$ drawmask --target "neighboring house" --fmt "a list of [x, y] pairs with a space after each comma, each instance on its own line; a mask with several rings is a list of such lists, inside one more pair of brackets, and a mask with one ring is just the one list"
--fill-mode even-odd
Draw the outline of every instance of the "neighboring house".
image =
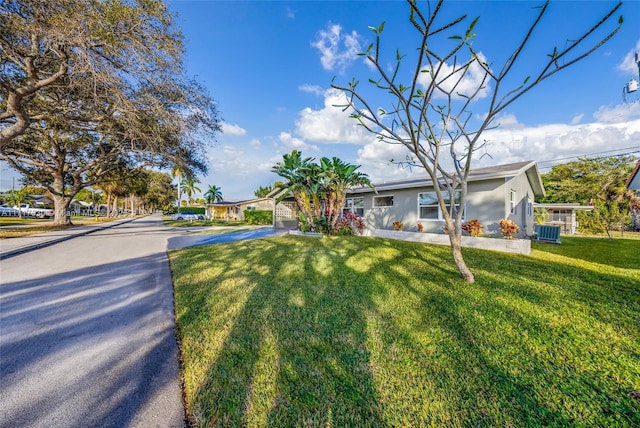
[[70, 214], [76, 216], [83, 215], [93, 215], [93, 204], [83, 201], [79, 201], [74, 199], [70, 202], [69, 207], [69, 211], [72, 213]]
[[[537, 165], [535, 161], [528, 161], [472, 170], [469, 175], [466, 205], [464, 209], [464, 220], [478, 219], [484, 227], [482, 234], [500, 236], [499, 219], [511, 219], [520, 227], [519, 236], [532, 235], [534, 231], [533, 201], [536, 196], [544, 196], [545, 192]], [[422, 224], [425, 232], [443, 233], [444, 221], [436, 200], [432, 181], [425, 177], [375, 184], [376, 192], [367, 187], [351, 189], [348, 194], [345, 209], [356, 213], [364, 217], [369, 227], [380, 229], [392, 229], [394, 221], [402, 221], [406, 231], [417, 231], [417, 222]]]
[[[640, 160], [638, 160], [635, 166], [626, 183], [627, 190], [635, 191], [636, 196], [640, 199]], [[633, 222], [633, 226], [635, 230], [640, 230], [640, 209], [637, 205], [637, 199], [636, 201], [636, 205], [631, 208], [630, 212]]]
[[547, 214], [544, 224], [557, 226], [561, 226], [561, 233], [568, 234], [575, 234], [579, 225], [576, 218], [576, 213], [579, 211], [588, 211], [593, 210], [593, 206], [588, 205], [586, 206], [575, 203], [536, 203], [534, 205], [535, 209], [545, 209]]
[[636, 194], [640, 196], [640, 161], [639, 159], [633, 170], [626, 183], [626, 188], [630, 190], [635, 190]]
[[237, 220], [239, 221], [244, 220], [244, 210], [273, 210], [273, 199], [269, 198], [259, 198], [255, 199], [235, 202], [223, 201], [216, 203], [206, 205], [206, 216], [210, 219]]

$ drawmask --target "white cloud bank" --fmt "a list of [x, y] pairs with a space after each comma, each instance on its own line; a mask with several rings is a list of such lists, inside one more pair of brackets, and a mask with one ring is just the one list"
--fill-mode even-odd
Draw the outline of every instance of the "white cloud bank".
[[[568, 158], [610, 151], [612, 155], [633, 147], [640, 151], [640, 101], [633, 104], [623, 104], [612, 107], [601, 107], [593, 115], [595, 121], [591, 123], [579, 123], [585, 119], [583, 115], [576, 116], [568, 123], [547, 124], [533, 127], [520, 123], [514, 114], [504, 114], [496, 119], [497, 128], [485, 132], [481, 138], [487, 142], [485, 147], [476, 153], [475, 167], [481, 167], [528, 160], [544, 162], [546, 167]], [[423, 173], [420, 169], [415, 168], [411, 171], [392, 164], [389, 160], [404, 161], [409, 152], [402, 146], [382, 142], [369, 133], [345, 112], [333, 105], [345, 103], [345, 95], [335, 90], [326, 90], [324, 94], [324, 108], [316, 110], [309, 108], [301, 110], [295, 133], [306, 141], [327, 144], [340, 144], [348, 143], [361, 145], [355, 158], [349, 161], [361, 165], [361, 171], [366, 173], [375, 181], [395, 179]], [[305, 148], [304, 143], [287, 134], [285, 139], [281, 133], [280, 139], [287, 148]]]
[[323, 93], [324, 97], [324, 107], [319, 110], [314, 110], [310, 108], [303, 109], [300, 113], [299, 118], [296, 122], [296, 132], [303, 138], [307, 140], [324, 143], [339, 143], [364, 144], [370, 140], [370, 134], [353, 119], [349, 115], [349, 110], [345, 111], [335, 105], [344, 105], [347, 101], [346, 96], [341, 91], [330, 89]]

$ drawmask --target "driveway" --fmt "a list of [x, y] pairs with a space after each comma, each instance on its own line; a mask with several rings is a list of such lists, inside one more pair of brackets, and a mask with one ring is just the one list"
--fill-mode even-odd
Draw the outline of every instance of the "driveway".
[[53, 233], [48, 244], [44, 236], [24, 241], [29, 245], [0, 263], [0, 427], [184, 427], [185, 416], [179, 372], [178, 346], [176, 341], [172, 283], [166, 251], [191, 246], [275, 236], [288, 232], [267, 228], [212, 235], [189, 234], [189, 230], [164, 226], [160, 216], [150, 216], [87, 234], [74, 235], [73, 239]]

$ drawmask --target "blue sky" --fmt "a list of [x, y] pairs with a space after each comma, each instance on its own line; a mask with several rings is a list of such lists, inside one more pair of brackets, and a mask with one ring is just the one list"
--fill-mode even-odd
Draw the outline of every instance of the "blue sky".
[[[188, 72], [206, 85], [217, 103], [224, 122], [224, 132], [208, 151], [210, 171], [200, 186], [204, 192], [209, 184], [220, 186], [225, 200], [251, 199], [257, 187], [271, 184], [279, 178], [270, 171], [271, 167], [294, 148], [315, 158], [336, 156], [347, 162], [356, 164], [376, 182], [418, 174], [389, 163], [389, 159], [399, 159], [405, 156], [399, 147], [378, 142], [333, 105], [340, 100], [339, 95], [330, 89], [331, 79], [343, 85], [354, 77], [364, 82], [375, 75], [357, 54], [375, 39], [368, 26], [377, 26], [385, 20], [383, 36], [384, 54], [392, 59], [397, 48], [408, 54], [417, 46], [417, 33], [408, 22], [408, 7], [403, 1], [210, 1], [173, 0], [168, 3], [186, 39]], [[635, 51], [640, 52], [640, 1], [625, 1], [619, 13], [626, 18], [622, 30], [608, 43], [589, 57], [546, 81], [512, 105], [501, 117], [499, 127], [485, 134], [487, 155], [476, 162], [477, 167], [526, 160], [538, 160], [543, 172], [556, 160], [605, 152], [611, 154], [631, 152], [640, 156], [640, 91], [629, 95], [625, 104], [622, 94], [623, 85], [639, 73], [632, 57]], [[445, 3], [443, 18], [467, 13], [471, 19], [480, 15], [473, 47], [498, 67], [515, 47], [534, 18], [540, 2], [510, 1], [451, 1]], [[553, 1], [516, 75], [520, 78], [539, 68], [540, 60], [555, 46], [562, 46], [588, 28], [617, 2], [608, 1]], [[3, 172], [1, 188], [10, 188], [11, 175]], [[375, 106], [389, 104], [378, 94], [372, 94]], [[479, 106], [473, 113], [483, 114]]]

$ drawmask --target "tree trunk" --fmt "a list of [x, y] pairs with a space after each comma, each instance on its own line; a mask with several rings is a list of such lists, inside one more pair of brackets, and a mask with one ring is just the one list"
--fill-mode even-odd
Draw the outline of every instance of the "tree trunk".
[[449, 236], [451, 245], [451, 250], [453, 258], [460, 275], [466, 282], [470, 284], [475, 282], [475, 277], [466, 264], [462, 255], [461, 236], [461, 228], [456, 226], [452, 220], [445, 220], [447, 227], [447, 232]]
[[54, 225], [72, 225], [70, 218], [69, 211], [69, 207], [72, 197], [68, 196], [53, 194], [52, 198], [54, 202]]
[[65, 194], [65, 190], [64, 177], [58, 176], [53, 179], [51, 196], [54, 202], [54, 225], [71, 225], [70, 215], [68, 215], [70, 203], [75, 193], [69, 194]]
[[114, 199], [113, 203], [112, 214], [113, 217], [118, 217], [118, 195], [114, 195]]

